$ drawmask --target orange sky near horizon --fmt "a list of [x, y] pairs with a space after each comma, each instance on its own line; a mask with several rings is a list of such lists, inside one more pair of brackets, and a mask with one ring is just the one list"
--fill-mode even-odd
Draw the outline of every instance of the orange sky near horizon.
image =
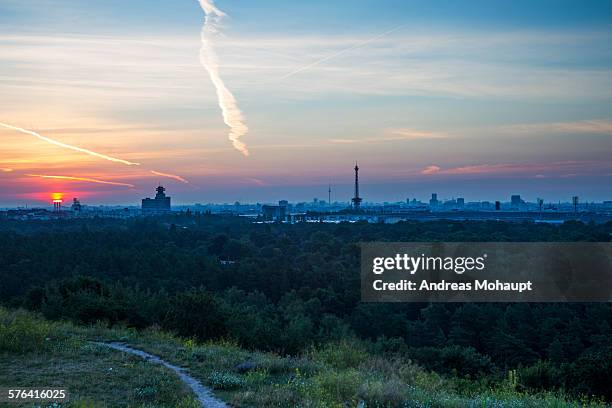
[[[268, 15], [271, 5], [226, 0], [217, 4], [229, 17], [221, 35], [214, 39], [218, 76], [231, 92], [249, 130], [241, 139], [251, 152], [246, 158], [232, 147], [215, 86], [199, 57], [204, 14], [197, 2], [175, 3], [115, 2], [96, 4], [65, 0], [52, 7], [36, 7], [29, 2], [0, 2], [0, 20], [7, 28], [0, 37], [0, 122], [27, 129], [63, 144], [141, 165], [128, 165], [58, 145], [32, 135], [0, 127], [0, 207], [32, 203], [49, 204], [53, 191], [82, 198], [90, 203], [138, 204], [140, 199], [152, 195], [158, 182], [166, 185], [177, 203], [325, 199], [331, 183], [337, 200], [351, 199], [354, 161], [360, 162], [364, 199], [382, 201], [426, 199], [435, 191], [441, 198], [506, 199], [511, 194], [522, 194], [530, 199], [569, 200], [573, 194], [592, 200], [612, 199], [612, 63], [612, 31], [609, 26], [545, 24], [539, 18], [519, 26], [493, 25], [478, 21], [465, 25], [430, 16], [439, 26], [421, 22], [411, 6], [389, 1], [401, 12], [381, 15], [374, 25], [371, 6], [359, 1], [352, 5], [353, 20], [345, 20], [346, 7], [334, 2], [305, 3], [310, 13], [332, 11], [337, 24], [329, 25], [291, 13], [294, 6], [278, 9], [278, 20]], [[253, 24], [252, 12], [266, 20], [270, 25]], [[157, 24], [145, 24], [146, 15]]]

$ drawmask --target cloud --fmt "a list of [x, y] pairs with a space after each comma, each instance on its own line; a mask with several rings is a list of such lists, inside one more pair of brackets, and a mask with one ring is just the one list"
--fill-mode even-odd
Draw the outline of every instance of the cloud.
[[429, 165], [418, 172], [423, 175], [449, 175], [453, 176], [464, 175], [510, 176], [525, 176], [538, 178], [555, 177], [573, 177], [578, 175], [593, 174], [598, 174], [603, 170], [612, 169], [612, 161], [560, 161], [562, 162], [538, 163], [513, 163], [491, 164], [480, 164], [448, 168], [444, 169], [435, 165]]
[[424, 131], [420, 131], [411, 129], [389, 129], [382, 135], [378, 137], [374, 137], [354, 139], [350, 139], [338, 138], [330, 139], [330, 143], [341, 144], [368, 143], [394, 142], [397, 141], [409, 141], [433, 139], [443, 139], [449, 136], [444, 133]]
[[584, 120], [569, 122], [537, 123], [519, 124], [498, 127], [497, 131], [506, 133], [521, 134], [544, 134], [567, 133], [592, 134], [612, 134], [612, 120], [604, 119], [598, 120]]
[[392, 29], [379, 34], [371, 38], [370, 38], [346, 48], [332, 54], [319, 59], [313, 62], [296, 69], [280, 77], [280, 81], [286, 79], [301, 72], [305, 71], [323, 63], [331, 60], [349, 52], [365, 46], [400, 29], [404, 25], [400, 25]]
[[240, 139], [247, 134], [248, 130], [242, 112], [238, 106], [236, 99], [233, 93], [228, 89], [220, 75], [219, 70], [219, 59], [214, 47], [214, 42], [220, 31], [220, 25], [226, 14], [214, 6], [214, 0], [200, 0], [200, 4], [205, 13], [205, 20], [201, 35], [202, 44], [200, 52], [200, 61], [209, 74], [211, 80], [216, 90], [218, 100], [218, 104], [221, 109], [224, 122], [230, 129], [228, 137], [235, 149], [239, 151], [245, 156], [249, 156], [249, 152], [245, 143]]
[[189, 181], [184, 178], [180, 176], [166, 173], [159, 172], [151, 169], [150, 173], [163, 177], [170, 178], [185, 184], [189, 184]]
[[113, 157], [86, 149], [79, 147], [60, 142], [42, 135], [36, 132], [0, 122], [0, 126], [4, 127], [11, 130], [26, 134], [31, 135], [41, 140], [54, 145], [67, 149], [75, 151], [99, 158], [109, 161], [114, 162], [121, 163], [127, 165], [139, 165], [139, 163], [132, 162], [125, 160]]
[[135, 187], [134, 185], [126, 183], [108, 181], [90, 178], [82, 177], [77, 177], [57, 175], [51, 175], [29, 174], [25, 174], [25, 176], [32, 177], [48, 179], [57, 179], [71, 181], [83, 182], [109, 185], [118, 186], [130, 187], [131, 188]]
[[421, 170], [420, 173], [426, 175], [431, 174], [435, 174], [439, 172], [440, 172], [441, 168], [438, 166], [434, 165], [430, 165]]
[[388, 132], [394, 135], [397, 135], [398, 139], [405, 140], [431, 139], [440, 139], [447, 138], [449, 134], [438, 132], [424, 131], [420, 131], [412, 129], [402, 128], [404, 129], [390, 129]]
[[266, 186], [267, 184], [262, 180], [258, 178], [250, 177], [252, 178], [245, 178], [245, 179], [248, 183], [253, 184], [259, 186]]

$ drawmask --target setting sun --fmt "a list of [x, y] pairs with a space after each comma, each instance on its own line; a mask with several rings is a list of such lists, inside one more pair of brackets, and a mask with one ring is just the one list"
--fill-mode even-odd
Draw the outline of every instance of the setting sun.
[[63, 200], [63, 193], [62, 193], [55, 192], [51, 194], [52, 201], [55, 203], [61, 203]]

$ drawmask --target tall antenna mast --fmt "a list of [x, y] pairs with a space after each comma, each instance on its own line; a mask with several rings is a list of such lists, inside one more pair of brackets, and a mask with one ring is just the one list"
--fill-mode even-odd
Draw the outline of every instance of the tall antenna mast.
[[359, 168], [357, 162], [356, 163], [354, 168], [355, 174], [355, 187], [354, 196], [352, 199], [354, 209], [358, 210], [362, 201], [362, 198], [360, 198], [359, 193]]

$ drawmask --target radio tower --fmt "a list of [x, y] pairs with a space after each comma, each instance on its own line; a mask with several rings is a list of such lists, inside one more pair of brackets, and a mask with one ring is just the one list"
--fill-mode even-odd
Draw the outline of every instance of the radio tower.
[[359, 197], [359, 175], [358, 177], [359, 168], [357, 164], [357, 162], [354, 168], [355, 174], [355, 191], [354, 196], [351, 200], [353, 203], [353, 209], [358, 210], [363, 199]]

